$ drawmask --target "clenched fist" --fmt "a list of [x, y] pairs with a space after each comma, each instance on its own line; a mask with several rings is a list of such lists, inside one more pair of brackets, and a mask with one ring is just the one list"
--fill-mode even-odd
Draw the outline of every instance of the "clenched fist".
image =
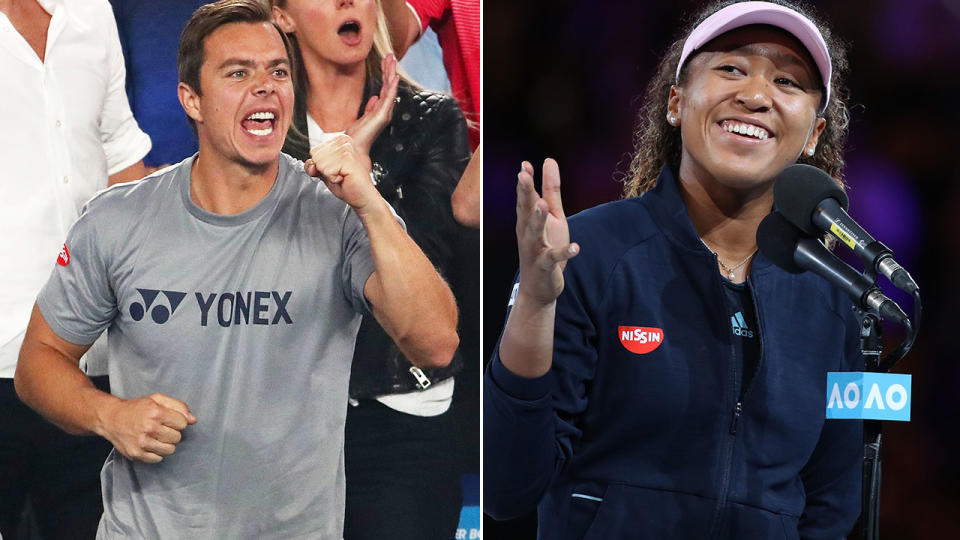
[[348, 204], [360, 214], [382, 199], [371, 178], [371, 161], [368, 155], [361, 151], [349, 135], [340, 135], [311, 149], [311, 158], [305, 162], [304, 167], [308, 175], [321, 178], [333, 194]]
[[146, 397], [116, 402], [106, 413], [103, 422], [106, 437], [121, 454], [132, 460], [148, 463], [156, 463], [162, 461], [163, 457], [174, 453], [176, 444], [180, 442], [182, 437], [181, 431], [197, 421], [185, 403], [162, 394], [157, 393]]

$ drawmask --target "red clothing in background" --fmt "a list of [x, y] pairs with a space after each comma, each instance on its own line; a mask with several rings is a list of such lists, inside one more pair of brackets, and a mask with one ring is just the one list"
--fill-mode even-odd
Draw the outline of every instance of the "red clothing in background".
[[481, 88], [480, 77], [480, 26], [481, 8], [479, 0], [407, 0], [407, 4], [411, 7], [420, 19], [422, 32], [429, 26], [435, 31], [443, 53], [443, 60], [450, 82], [453, 96], [460, 106], [468, 122], [471, 148], [475, 150], [479, 143], [480, 107]]

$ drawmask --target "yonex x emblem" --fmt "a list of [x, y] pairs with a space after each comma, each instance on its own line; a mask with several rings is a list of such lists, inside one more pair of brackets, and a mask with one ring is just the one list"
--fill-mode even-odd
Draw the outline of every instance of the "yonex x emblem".
[[[129, 311], [130, 315], [135, 321], [139, 321], [143, 318], [148, 310], [153, 321], [158, 324], [164, 324], [175, 311], [187, 293], [175, 291], [145, 289], [137, 288], [143, 300], [143, 303], [135, 302], [130, 305]], [[168, 306], [160, 303], [153, 305], [161, 291], [168, 302]]]
[[646, 327], [618, 326], [618, 333], [621, 344], [628, 350], [636, 354], [645, 354], [651, 352], [660, 346], [664, 337], [663, 329]]

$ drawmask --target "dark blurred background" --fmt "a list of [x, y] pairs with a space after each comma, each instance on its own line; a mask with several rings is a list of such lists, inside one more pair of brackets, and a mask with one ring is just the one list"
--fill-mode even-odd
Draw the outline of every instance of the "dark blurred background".
[[[893, 250], [919, 283], [924, 300], [924, 321], [915, 348], [893, 371], [913, 374], [913, 409], [910, 423], [886, 422], [885, 433], [881, 529], [884, 539], [920, 539], [960, 537], [960, 460], [952, 459], [960, 438], [954, 429], [960, 404], [960, 371], [952, 345], [960, 322], [953, 268], [960, 264], [960, 145], [955, 134], [960, 117], [960, 1], [954, 0], [809, 1], [849, 45], [852, 121], [846, 157], [851, 216]], [[678, 21], [703, 3], [689, 0], [647, 2], [527, 1], [485, 0], [484, 46], [484, 351], [487, 358], [498, 338], [517, 261], [514, 232], [516, 176], [521, 160], [531, 160], [538, 171], [544, 157], [555, 157], [560, 164], [565, 209], [568, 215], [619, 197], [632, 148], [632, 134], [642, 95], [657, 61], [678, 32]], [[486, 539], [533, 538], [536, 522], [529, 516], [514, 523], [483, 519]], [[887, 325], [887, 350], [891, 350], [903, 334]], [[912, 302], [884, 286], [886, 292], [912, 314]]]

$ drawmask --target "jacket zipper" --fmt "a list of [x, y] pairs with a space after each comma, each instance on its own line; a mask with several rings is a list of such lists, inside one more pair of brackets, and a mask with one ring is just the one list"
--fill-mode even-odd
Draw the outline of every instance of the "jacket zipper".
[[732, 418], [730, 429], [730, 434], [735, 435], [737, 431], [737, 428], [740, 416], [742, 412], [742, 401], [738, 401], [735, 406], [733, 413]]
[[[735, 348], [732, 336], [729, 332], [728, 335], [730, 360], [729, 364], [732, 372], [732, 383], [734, 395], [738, 396], [738, 400], [734, 408], [728, 435], [724, 445], [724, 463], [719, 484], [717, 501], [709, 531], [708, 538], [720, 538], [724, 519], [726, 502], [730, 486], [736, 428], [742, 409], [742, 404], [739, 400], [739, 371], [737, 366]], [[726, 296], [723, 290], [724, 285], [718, 272], [714, 271], [716, 289], [720, 295], [722, 305], [728, 308]], [[713, 253], [713, 268], [717, 267], [717, 255]], [[724, 308], [724, 312], [730, 311]]]
[[[709, 538], [721, 538], [726, 514], [725, 510], [732, 480], [732, 471], [734, 456], [734, 449], [739, 423], [743, 410], [743, 402], [758, 375], [763, 364], [765, 351], [762, 340], [763, 331], [760, 312], [754, 291], [752, 276], [747, 279], [748, 288], [753, 305], [755, 318], [757, 326], [757, 338], [760, 345], [760, 355], [751, 381], [746, 387], [742, 387], [743, 375], [739, 369], [732, 335], [730, 339], [730, 349], [731, 367], [733, 374], [733, 384], [737, 400], [732, 411], [729, 432], [725, 446], [726, 463], [722, 473], [716, 507], [709, 534]], [[724, 305], [726, 306], [726, 299], [722, 289], [723, 285], [718, 274], [715, 280], [719, 286]], [[714, 265], [718, 256], [714, 253]]]
[[753, 386], [764, 362], [764, 356], [765, 350], [763, 346], [763, 326], [761, 320], [760, 310], [757, 301], [757, 296], [754, 292], [755, 286], [751, 275], [747, 280], [748, 288], [754, 309], [754, 313], [757, 326], [756, 336], [759, 344], [760, 354], [756, 364], [752, 378], [747, 386], [741, 388], [738, 401], [735, 407], [733, 422], [730, 433], [735, 434], [742, 409], [742, 403]]

